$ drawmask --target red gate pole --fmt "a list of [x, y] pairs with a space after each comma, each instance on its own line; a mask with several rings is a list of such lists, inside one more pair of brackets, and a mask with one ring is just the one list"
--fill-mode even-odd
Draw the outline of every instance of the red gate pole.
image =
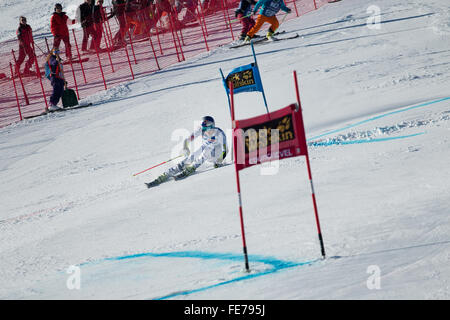
[[11, 62], [9, 63], [10, 67], [11, 75], [11, 80], [12, 78], [15, 93], [17, 105], [19, 114], [20, 120], [24, 120], [23, 119], [20, 106], [17, 90], [14, 78], [14, 74], [13, 69]]
[[132, 77], [133, 81], [135, 79], [131, 63], [127, 47], [127, 44], [125, 44], [124, 48], [126, 52], [126, 54], [128, 61], [130, 69], [130, 70]]
[[[319, 240], [321, 248], [321, 253], [324, 260], [326, 256], [325, 251], [323, 239], [321, 231], [320, 223], [318, 214], [318, 210], [315, 195], [312, 177], [308, 152], [307, 145], [306, 147], [305, 154], [308, 174], [310, 182], [312, 197], [313, 205], [314, 207], [315, 217], [318, 233]], [[294, 74], [294, 78], [296, 93], [297, 101], [300, 114], [302, 111], [300, 98], [299, 91], [298, 82], [296, 70], [292, 73]], [[306, 136], [304, 130], [304, 126], [303, 128], [303, 132], [302, 133], [305, 138]]]
[[[244, 224], [242, 202], [240, 186], [240, 180], [238, 168], [237, 169], [238, 164], [238, 160], [237, 151], [239, 148], [235, 145], [233, 149], [236, 176], [237, 190], [239, 205], [239, 210], [241, 230], [243, 245], [243, 250], [245, 261], [245, 267], [247, 272], [250, 271], [248, 259], [247, 249]], [[237, 137], [235, 135], [235, 121], [234, 102], [233, 85], [231, 81], [229, 82], [230, 94], [230, 102], [231, 114], [233, 133], [233, 145], [235, 142]]]
[[317, 5], [316, 0], [313, 0], [314, 4], [315, 10], [317, 10]]
[[205, 32], [201, 19], [200, 14], [197, 6], [196, 11], [197, 9], [197, 14], [199, 21], [199, 22], [202, 32], [203, 35], [206, 48], [207, 51], [209, 51], [209, 47], [207, 41]]
[[82, 72], [85, 84], [87, 84], [87, 82], [83, 65], [81, 56], [79, 51], [79, 47], [78, 46], [74, 29], [72, 29], [72, 31], [76, 48], [78, 57]]
[[100, 71], [103, 79], [105, 90], [107, 90], [107, 87], [105, 78], [103, 70], [101, 61], [99, 53], [99, 51], [97, 43], [95, 41], [95, 47], [98, 60], [99, 66]]
[[130, 41], [130, 44], [134, 60], [135, 64], [137, 64], [137, 62], [134, 49], [132, 38], [130, 32], [128, 28], [128, 33]]
[[[30, 105], [29, 100], [25, 89], [22, 78], [20, 71], [21, 70], [16, 70], [19, 78], [24, 95], [26, 105]], [[12, 53], [15, 64], [16, 67], [17, 63], [17, 62], [14, 51], [12, 48], [11, 53]]]

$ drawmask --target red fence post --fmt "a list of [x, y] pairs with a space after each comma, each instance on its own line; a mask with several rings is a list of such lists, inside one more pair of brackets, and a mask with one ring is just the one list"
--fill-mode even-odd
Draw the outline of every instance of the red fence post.
[[178, 35], [177, 28], [175, 24], [175, 19], [174, 19], [172, 14], [169, 14], [169, 17], [171, 22], [176, 36], [176, 41], [177, 39], [178, 43], [179, 46], [182, 59], [183, 62], [185, 59], [184, 54], [180, 40], [179, 36]]
[[101, 20], [102, 18], [101, 24], [102, 32], [105, 44], [107, 50], [110, 63], [113, 74], [115, 72], [111, 57], [111, 49], [108, 36], [107, 26], [105, 22], [104, 9], [103, 7], [99, 8], [101, 9], [100, 14], [101, 12]]
[[177, 45], [172, 22], [171, 15], [169, 12], [169, 18], [168, 16], [169, 22], [169, 23], [171, 30], [173, 40], [176, 51], [177, 57], [178, 58], [178, 62], [181, 62], [179, 54], [178, 47]]
[[95, 43], [95, 47], [98, 60], [99, 64], [99, 68], [103, 79], [105, 90], [107, 90], [107, 87], [105, 78], [102, 66], [101, 60], [100, 58], [98, 46], [96, 42]]
[[151, 35], [150, 31], [148, 32], [149, 36], [149, 40], [153, 53], [156, 63], [158, 70], [161, 70], [161, 68], [160, 68], [158, 60], [154, 47], [151, 37]]
[[[48, 104], [45, 92], [42, 81], [41, 74], [37, 59], [34, 49], [34, 45], [33, 45], [33, 49], [35, 57], [35, 61], [36, 73], [39, 79], [41, 88], [44, 101], [46, 106], [46, 111], [48, 108]], [[34, 40], [33, 43], [34, 44]]]
[[124, 48], [126, 52], [126, 54], [128, 61], [130, 70], [132, 77], [133, 81], [135, 79], [131, 63], [129, 55], [127, 48], [127, 45], [125, 45]]
[[221, 3], [222, 8], [221, 8], [223, 12], [225, 24], [226, 29], [228, 29], [228, 24], [229, 26], [228, 22], [229, 18], [228, 20], [227, 17], [225, 7], [224, 0], [218, 0], [222, 2]]
[[24, 120], [23, 119], [20, 106], [17, 90], [14, 78], [14, 74], [11, 62], [8, 64], [10, 65], [11, 75], [11, 80], [12, 78], [15, 93], [17, 105], [19, 114], [20, 120]]
[[317, 10], [317, 5], [316, 0], [313, 0], [314, 4], [315, 10]]
[[197, 6], [197, 9], [200, 13], [203, 20], [204, 25], [206, 34], [206, 36], [209, 36], [208, 30], [207, 28], [206, 21], [204, 16], [203, 7], [202, 8], [200, 1], [198, 5], [199, 7], [200, 5], [200, 9], [199, 11]]
[[130, 32], [128, 28], [128, 33], [130, 41], [130, 44], [134, 60], [135, 64], [137, 64], [137, 62], [134, 49], [132, 38]]
[[[111, 44], [111, 48], [115, 47], [114, 46], [112, 34], [109, 21], [110, 20], [106, 19], [106, 23], [108, 28], [107, 33]], [[102, 10], [102, 11], [104, 15], [104, 10]]]
[[78, 100], [80, 99], [80, 95], [79, 94], [77, 82], [74, 69], [73, 64], [71, 60], [69, 60], [70, 62], [72, 73], [74, 81], [74, 83], [77, 95]]
[[[225, 22], [226, 26], [227, 24], [227, 30], [229, 25], [232, 38], [233, 42], [235, 40], [233, 32], [232, 24], [229, 15], [228, 10], [226, 6], [226, 0], [222, 0], [222, 10], [224, 10]], [[226, 17], [225, 15], [226, 13]]]
[[87, 82], [83, 65], [81, 56], [79, 51], [79, 47], [78, 46], [74, 29], [72, 29], [72, 31], [76, 48], [79, 61], [83, 76], [85, 84], [87, 84]]
[[197, 6], [196, 11], [197, 9], [197, 14], [199, 21], [199, 22], [202, 32], [203, 35], [206, 48], [207, 51], [209, 51], [209, 47], [207, 42], [206, 35], [201, 19], [200, 14]]
[[296, 1], [297, 0], [293, 0], [294, 7], [296, 12], [297, 17], [299, 17], [298, 8], [297, 10]]
[[47, 52], [50, 52], [50, 50], [47, 38], [45, 36], [45, 41], [47, 49]]
[[[17, 73], [19, 78], [24, 95], [25, 100], [26, 104], [26, 105], [30, 105], [29, 100], [24, 86], [22, 78], [20, 71], [21, 70], [16, 70]], [[15, 66], [17, 66], [17, 62], [14, 51], [12, 48], [11, 53], [12, 53], [15, 64]]]
[[[163, 55], [163, 51], [162, 48], [159, 34], [159, 30], [157, 26], [157, 24], [155, 24], [156, 35], [157, 37], [159, 47], [160, 51], [160, 54]], [[159, 20], [158, 22], [161, 24], [161, 23]]]

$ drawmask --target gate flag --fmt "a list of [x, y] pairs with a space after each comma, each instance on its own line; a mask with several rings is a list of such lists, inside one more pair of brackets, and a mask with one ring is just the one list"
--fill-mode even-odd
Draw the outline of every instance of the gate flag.
[[270, 113], [247, 119], [239, 120], [234, 120], [234, 147], [236, 151], [236, 168], [238, 171], [254, 165], [260, 164], [268, 161], [279, 160], [287, 158], [307, 155], [307, 147], [302, 114], [299, 108], [298, 104], [294, 103], [286, 107]]
[[231, 81], [233, 85], [234, 94], [245, 92], [251, 92], [256, 91], [263, 92], [263, 88], [258, 67], [255, 63], [251, 63], [234, 69], [229, 73], [227, 77], [223, 79], [223, 84], [228, 94], [230, 94], [229, 83]]

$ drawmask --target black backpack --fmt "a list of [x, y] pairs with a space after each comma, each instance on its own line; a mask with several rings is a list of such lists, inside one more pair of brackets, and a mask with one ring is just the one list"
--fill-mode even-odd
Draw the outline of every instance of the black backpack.
[[79, 104], [78, 101], [77, 96], [74, 90], [72, 89], [67, 89], [63, 91], [62, 101], [63, 107], [66, 108], [76, 106]]

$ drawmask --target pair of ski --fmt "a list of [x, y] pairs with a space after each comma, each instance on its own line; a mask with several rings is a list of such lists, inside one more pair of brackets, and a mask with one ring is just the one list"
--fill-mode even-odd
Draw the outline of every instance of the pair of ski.
[[[260, 44], [265, 43], [276, 42], [286, 40], [294, 39], [299, 37], [299, 36], [296, 32], [296, 34], [288, 36], [277, 37], [270, 40], [266, 37], [257, 37], [253, 38], [250, 42], [244, 42], [234, 45], [230, 46], [230, 49], [238, 48], [252, 44]], [[282, 31], [278, 33], [273, 34], [275, 36], [286, 33], [286, 31]]]
[[61, 112], [71, 110], [79, 109], [88, 107], [92, 106], [92, 103], [87, 103], [89, 104], [78, 105], [70, 107], [62, 108], [56, 110], [50, 111], [51, 110], [46, 110], [38, 114], [22, 117], [25, 119], [30, 119], [42, 116], [53, 113]]
[[[223, 163], [221, 166], [217, 167], [210, 168], [206, 170], [199, 171], [195, 171], [190, 173], [188, 173], [184, 171], [172, 177], [176, 181], [182, 180], [188, 177], [199, 173], [208, 171], [213, 169], [217, 169], [231, 164], [233, 163]], [[155, 187], [165, 182], [157, 183], [155, 183], [155, 181], [147, 183], [144, 184], [149, 188]]]

